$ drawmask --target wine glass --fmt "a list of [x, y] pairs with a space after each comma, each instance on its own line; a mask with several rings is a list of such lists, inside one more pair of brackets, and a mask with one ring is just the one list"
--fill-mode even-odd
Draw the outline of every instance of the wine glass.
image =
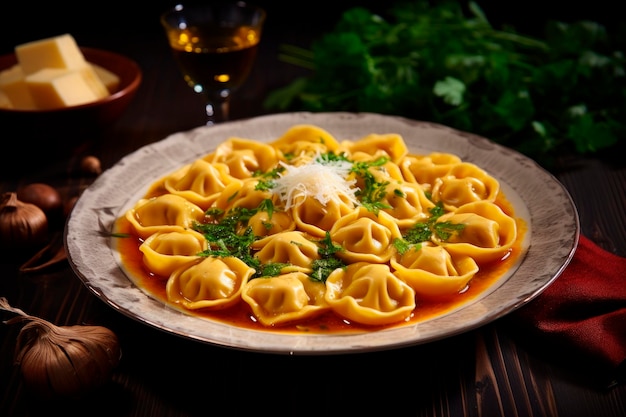
[[255, 60], [267, 11], [259, 7], [242, 1], [215, 1], [200, 5], [189, 5], [179, 4], [162, 14], [160, 21], [165, 30], [171, 49], [187, 84], [196, 92], [204, 96], [206, 103], [207, 125], [229, 120], [229, 106], [231, 94], [243, 84], [249, 75]]

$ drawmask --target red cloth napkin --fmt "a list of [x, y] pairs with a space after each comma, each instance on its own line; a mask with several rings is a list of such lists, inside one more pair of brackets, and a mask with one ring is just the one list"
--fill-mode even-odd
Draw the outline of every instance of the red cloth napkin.
[[571, 262], [557, 279], [535, 299], [512, 314], [512, 318], [531, 344], [547, 354], [567, 363], [567, 366], [594, 373], [602, 385], [611, 386], [623, 381], [626, 376], [626, 259], [603, 249], [584, 236], [580, 236], [578, 247]]

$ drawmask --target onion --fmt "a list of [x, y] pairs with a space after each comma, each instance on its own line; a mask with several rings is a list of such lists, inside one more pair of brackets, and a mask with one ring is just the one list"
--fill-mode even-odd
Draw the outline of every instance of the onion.
[[24, 382], [33, 392], [43, 398], [48, 399], [56, 397], [77, 398], [94, 390], [109, 381], [113, 371], [120, 361], [121, 351], [117, 337], [114, 332], [104, 326], [86, 325], [58, 326], [38, 317], [28, 315], [21, 310], [10, 306], [6, 298], [0, 296], [0, 309], [19, 314], [4, 323], [10, 324], [21, 322], [26, 323], [19, 332], [16, 343], [15, 359], [20, 368]]
[[31, 248], [39, 245], [43, 243], [47, 237], [48, 233], [48, 221], [46, 215], [43, 210], [36, 205], [20, 201], [15, 192], [9, 192], [2, 194], [0, 201], [0, 248], [18, 249]]

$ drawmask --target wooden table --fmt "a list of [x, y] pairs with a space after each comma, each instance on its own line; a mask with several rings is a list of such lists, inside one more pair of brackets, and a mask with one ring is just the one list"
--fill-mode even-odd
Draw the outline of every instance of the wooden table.
[[[180, 416], [213, 415], [217, 408], [221, 415], [271, 414], [276, 415], [371, 415], [375, 409], [386, 415], [419, 416], [504, 416], [623, 417], [626, 413], [626, 385], [606, 390], [594, 383], [577, 363], [561, 364], [524, 345], [506, 317], [475, 330], [425, 345], [381, 352], [325, 356], [287, 356], [245, 352], [206, 345], [156, 330], [118, 313], [87, 290], [66, 263], [45, 273], [33, 275], [19, 274], [20, 259], [1, 257], [0, 262], [0, 296], [6, 296], [15, 307], [58, 324], [96, 324], [110, 327], [119, 336], [124, 355], [109, 385], [83, 400], [43, 402], [28, 395], [12, 362], [17, 328], [0, 325], [0, 416], [42, 416], [57, 412], [67, 416]], [[143, 83], [127, 113], [107, 131], [86, 139], [84, 144], [45, 164], [25, 168], [0, 179], [0, 192], [10, 191], [30, 182], [46, 182], [58, 188], [66, 200], [79, 193], [93, 181], [93, 177], [75, 173], [79, 159], [88, 154], [97, 156], [106, 170], [130, 152], [174, 133], [204, 124], [201, 100], [183, 83], [152, 12], [142, 16], [151, 23], [134, 32], [126, 20], [117, 34], [105, 33], [99, 25], [92, 30], [84, 24], [75, 33], [81, 45], [110, 49], [136, 59], [144, 71]], [[582, 233], [609, 251], [626, 257], [626, 167], [622, 159], [572, 157], [564, 160], [553, 172], [570, 192], [579, 210]], [[266, 32], [257, 63], [248, 83], [233, 97], [233, 120], [267, 114], [261, 103], [268, 91], [281, 86], [303, 73], [277, 59], [278, 45], [286, 41], [307, 45], [308, 39], [293, 24], [290, 31], [278, 24]], [[42, 28], [37, 37], [57, 34]]]

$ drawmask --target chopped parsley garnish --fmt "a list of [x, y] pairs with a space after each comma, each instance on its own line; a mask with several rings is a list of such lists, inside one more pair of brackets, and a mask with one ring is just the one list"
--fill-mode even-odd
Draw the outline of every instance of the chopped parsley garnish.
[[333, 152], [329, 152], [318, 155], [315, 160], [320, 163], [323, 164], [329, 164], [335, 162], [351, 162], [343, 153], [341, 154], [336, 154]]
[[338, 268], [343, 268], [347, 265], [340, 259], [336, 255], [337, 252], [343, 251], [343, 247], [332, 242], [329, 232], [326, 232], [325, 238], [319, 241], [320, 246], [317, 253], [320, 255], [320, 259], [317, 259], [312, 262], [312, 272], [310, 276], [314, 281], [325, 282], [329, 275]]
[[417, 223], [407, 230], [401, 239], [395, 239], [394, 245], [400, 254], [406, 253], [409, 249], [413, 248], [417, 250], [421, 247], [422, 242], [430, 241], [433, 235], [438, 239], [445, 242], [453, 235], [459, 233], [464, 229], [465, 225], [461, 223], [453, 223], [449, 221], [439, 222], [438, 220], [445, 212], [442, 202], [439, 202], [429, 210], [431, 215], [426, 221]]
[[322, 246], [318, 249], [318, 253], [321, 257], [326, 258], [334, 256], [338, 252], [343, 251], [343, 247], [334, 243], [330, 237], [330, 233], [327, 231], [324, 239], [317, 241]]
[[434, 221], [436, 220], [444, 214], [445, 214], [445, 211], [443, 207], [443, 203], [439, 201], [436, 205], [429, 210], [431, 216], [429, 220]]
[[252, 231], [248, 224], [249, 219], [264, 206], [265, 199], [257, 209], [250, 209], [239, 207], [230, 210], [226, 212], [220, 209], [214, 208], [207, 210], [206, 214], [212, 221], [208, 223], [195, 222], [193, 229], [203, 234], [207, 241], [209, 248], [199, 253], [200, 256], [205, 256], [226, 257], [233, 256], [240, 259], [255, 270], [260, 271], [261, 266], [259, 260], [253, 256], [251, 249], [251, 245], [257, 238]]
[[257, 269], [257, 274], [252, 278], [261, 277], [269, 277], [276, 276], [280, 275], [282, 270], [290, 265], [286, 263], [270, 263], [261, 265], [259, 269]]
[[275, 185], [274, 181], [270, 180], [259, 180], [255, 187], [255, 190], [260, 191], [267, 191], [272, 189]]
[[408, 230], [403, 236], [406, 241], [410, 243], [419, 243], [424, 242], [430, 240], [432, 234], [432, 230], [431, 228], [433, 223], [430, 219], [426, 222], [417, 223]]
[[[248, 224], [250, 218], [259, 211], [266, 211], [271, 216], [274, 210], [273, 202], [269, 199], [264, 199], [255, 210], [239, 207], [230, 210], [226, 212], [222, 209], [212, 208], [205, 213], [211, 222], [205, 223], [195, 222], [193, 229], [203, 234], [209, 245], [208, 249], [200, 252], [199, 256], [227, 257], [232, 256], [240, 259], [256, 271], [251, 278], [267, 277], [280, 275], [281, 271], [291, 265], [286, 263], [272, 263], [262, 264], [259, 259], [254, 256], [252, 245], [258, 238], [253, 233]], [[310, 278], [315, 281], [324, 282], [334, 269], [345, 267], [345, 263], [340, 259], [336, 257], [336, 253], [344, 249], [332, 242], [329, 232], [326, 232], [326, 237], [316, 242], [319, 244], [318, 253], [321, 258], [312, 261]]]
[[274, 210], [274, 205], [272, 200], [270, 199], [266, 199], [262, 200], [257, 210], [258, 211], [263, 211], [268, 213], [268, 216], [271, 220]]
[[398, 238], [394, 239], [393, 244], [396, 249], [400, 255], [402, 255], [412, 249], [417, 250], [421, 249], [421, 243], [417, 243], [413, 244], [403, 239]]
[[447, 221], [445, 222], [435, 222], [433, 225], [433, 232], [436, 237], [442, 241], [446, 241], [453, 235], [460, 233], [464, 229], [465, 225], [460, 223], [452, 223]]
[[258, 171], [254, 172], [253, 176], [259, 178], [258, 182], [255, 187], [255, 190], [262, 191], [266, 191], [270, 190], [275, 187], [275, 182], [272, 180], [279, 178], [280, 176], [279, 174], [284, 171], [284, 167], [280, 166], [269, 171], [265, 172]]
[[258, 271], [261, 263], [251, 254], [251, 245], [256, 239], [250, 227], [245, 228], [243, 233], [236, 233], [236, 223], [227, 220], [226, 222], [204, 224], [196, 223], [194, 227], [195, 230], [203, 233], [210, 247], [198, 255], [203, 256], [226, 257], [233, 256], [239, 258], [249, 266]]
[[377, 181], [375, 177], [370, 170], [371, 167], [381, 167], [389, 161], [389, 157], [380, 157], [373, 161], [362, 161], [354, 162], [351, 172], [362, 178], [364, 182], [364, 190], [358, 190], [355, 194], [360, 200], [362, 205], [369, 211], [378, 214], [379, 210], [392, 208], [387, 204], [383, 203], [382, 201], [386, 195], [386, 188], [390, 181]]

